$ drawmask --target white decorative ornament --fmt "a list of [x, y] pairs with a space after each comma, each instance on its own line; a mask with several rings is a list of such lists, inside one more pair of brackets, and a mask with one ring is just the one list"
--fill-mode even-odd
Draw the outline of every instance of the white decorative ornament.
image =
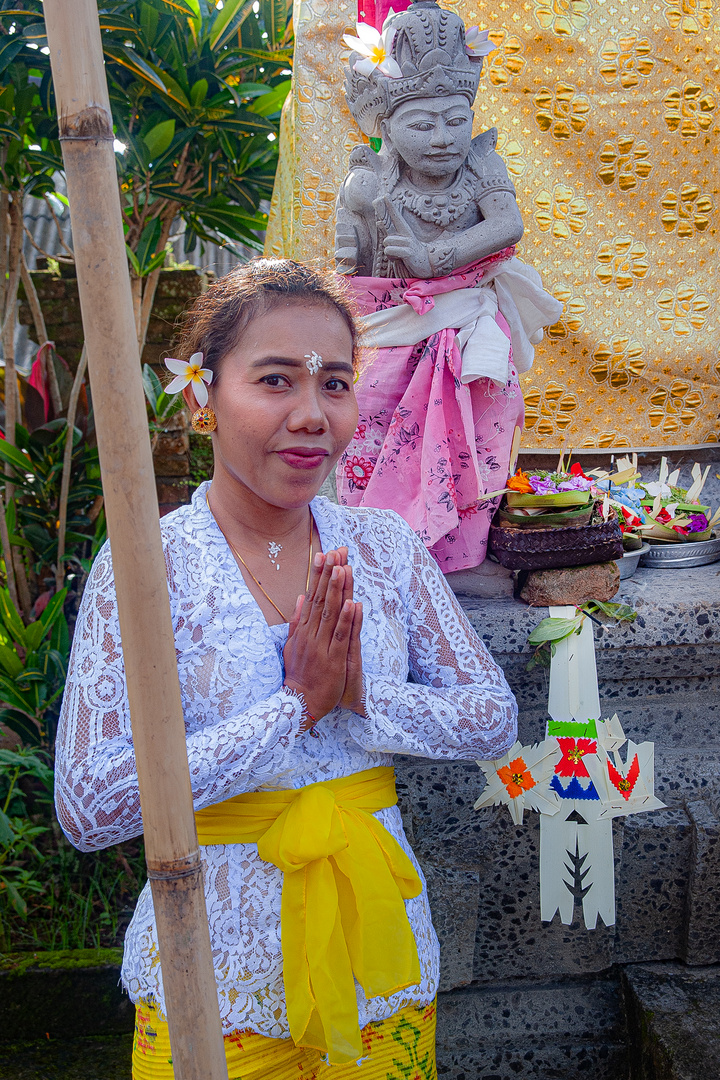
[[[523, 747], [519, 742], [501, 759], [478, 763], [489, 780], [475, 807], [506, 804], [516, 825], [522, 824], [525, 808], [540, 812], [540, 919], [550, 923], [558, 912], [563, 925], [572, 925], [576, 903], [581, 906], [585, 928], [594, 930], [599, 916], [607, 926], [615, 924], [615, 900], [612, 820], [616, 817], [663, 808], [664, 804], [654, 795], [654, 743], [646, 742], [638, 745], [627, 739], [617, 716], [601, 721], [593, 632], [590, 620], [584, 619], [579, 633], [557, 642], [550, 669], [547, 738], [540, 745]], [[577, 614], [574, 607], [550, 607], [550, 617], [571, 619]], [[625, 744], [625, 762], [618, 751]]]
[[312, 349], [311, 354], [305, 354], [306, 366], [312, 376], [323, 366], [322, 356]]
[[274, 565], [276, 570], [280, 570], [280, 565], [277, 558], [282, 549], [282, 545], [270, 540], [268, 544], [268, 557]]

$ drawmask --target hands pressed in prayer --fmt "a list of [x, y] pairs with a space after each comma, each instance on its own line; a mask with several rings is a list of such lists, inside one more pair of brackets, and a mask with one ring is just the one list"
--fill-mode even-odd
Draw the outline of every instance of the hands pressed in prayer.
[[[309, 714], [317, 720], [339, 705], [364, 715], [360, 633], [362, 625], [362, 604], [353, 600], [353, 572], [347, 561], [347, 547], [316, 555], [307, 595], [299, 596], [290, 624], [288, 638], [284, 651], [285, 686], [303, 695]], [[312, 720], [302, 725], [302, 731], [312, 726]]]

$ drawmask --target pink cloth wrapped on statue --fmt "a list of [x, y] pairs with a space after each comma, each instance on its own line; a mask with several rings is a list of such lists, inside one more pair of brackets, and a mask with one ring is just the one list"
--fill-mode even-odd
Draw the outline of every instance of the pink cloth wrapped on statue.
[[[390, 508], [400, 513], [425, 543], [444, 572], [478, 566], [485, 558], [489, 525], [500, 498], [486, 499], [484, 495], [505, 485], [514, 430], [523, 424], [524, 410], [510, 334], [522, 338], [523, 370], [529, 368], [539, 327], [557, 319], [561, 305], [541, 289], [537, 274], [512, 257], [515, 249], [509, 248], [447, 276], [430, 280], [353, 277], [345, 278], [362, 313], [369, 340], [401, 342], [388, 347], [370, 348], [356, 388], [360, 415], [355, 437], [337, 466], [338, 495], [344, 505]], [[419, 317], [428, 319], [431, 332], [419, 341]], [[434, 326], [445, 312], [452, 325]], [[505, 295], [507, 320], [500, 309]], [[485, 287], [488, 278], [494, 281], [494, 287]]]

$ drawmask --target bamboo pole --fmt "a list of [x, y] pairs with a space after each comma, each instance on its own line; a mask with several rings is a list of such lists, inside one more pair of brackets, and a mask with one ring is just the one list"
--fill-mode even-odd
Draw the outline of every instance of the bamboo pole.
[[96, 1], [92, 0], [45, 0], [44, 10], [66, 174], [84, 334], [88, 353], [105, 500], [112, 554], [144, 828], [148, 874], [152, 886], [175, 1075], [176, 1080], [227, 1080], [198, 844], [194, 821], [183, 719], [140, 364], [117, 185], [112, 127]]

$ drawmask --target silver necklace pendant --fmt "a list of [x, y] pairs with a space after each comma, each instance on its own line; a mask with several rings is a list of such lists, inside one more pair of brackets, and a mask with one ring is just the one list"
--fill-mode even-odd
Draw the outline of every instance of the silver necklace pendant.
[[282, 545], [270, 540], [268, 544], [268, 557], [274, 565], [276, 570], [280, 571], [280, 565], [277, 558], [282, 549]]

